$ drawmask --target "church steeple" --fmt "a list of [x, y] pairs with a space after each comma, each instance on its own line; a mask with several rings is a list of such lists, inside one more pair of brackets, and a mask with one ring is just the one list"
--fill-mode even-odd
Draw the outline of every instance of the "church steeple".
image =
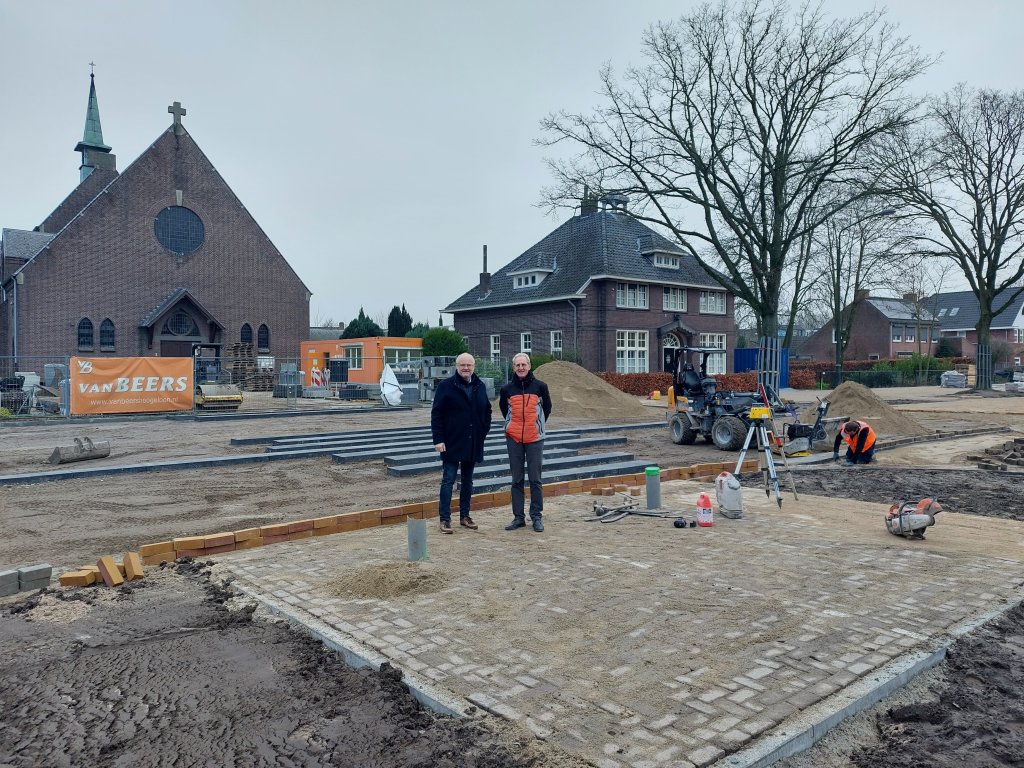
[[77, 144], [74, 151], [81, 153], [82, 162], [80, 168], [82, 182], [94, 169], [101, 168], [115, 171], [115, 155], [111, 154], [111, 146], [104, 145], [94, 78], [94, 73], [90, 73], [90, 86], [84, 132], [82, 140]]

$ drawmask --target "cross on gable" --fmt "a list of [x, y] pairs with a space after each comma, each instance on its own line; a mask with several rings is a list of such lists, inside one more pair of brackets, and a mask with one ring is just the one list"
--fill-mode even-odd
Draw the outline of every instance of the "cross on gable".
[[180, 102], [176, 101], [172, 105], [167, 108], [168, 113], [172, 114], [174, 118], [174, 130], [175, 134], [180, 134], [182, 131], [181, 117], [187, 114], [186, 109], [181, 106]]

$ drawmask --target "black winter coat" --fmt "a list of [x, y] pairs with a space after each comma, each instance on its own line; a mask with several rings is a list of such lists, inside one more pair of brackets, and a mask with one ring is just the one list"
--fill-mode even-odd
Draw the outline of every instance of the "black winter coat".
[[484, 441], [491, 427], [491, 407], [484, 384], [475, 373], [467, 385], [457, 373], [439, 383], [434, 396], [431, 414], [431, 427], [433, 444], [444, 443], [446, 450], [441, 456], [443, 461], [454, 462], [479, 462], [483, 460]]

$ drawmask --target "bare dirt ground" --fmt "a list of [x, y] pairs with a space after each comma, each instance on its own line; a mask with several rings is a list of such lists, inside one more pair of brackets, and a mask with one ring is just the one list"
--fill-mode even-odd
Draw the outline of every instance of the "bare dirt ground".
[[[211, 584], [203, 566], [150, 569], [148, 579], [116, 590], [52, 590], [0, 601], [0, 674], [6, 683], [0, 691], [0, 764], [23, 766], [349, 765], [354, 766], [572, 766], [580, 763], [516, 727], [493, 718], [454, 720], [424, 711], [406, 692], [395, 671], [352, 671], [299, 633], [267, 620]], [[341, 511], [434, 498], [438, 477], [393, 481], [379, 461], [343, 467], [326, 458], [221, 469], [135, 474], [0, 487], [0, 569], [49, 561], [58, 571], [174, 536], [195, 535]], [[1017, 695], [1024, 680], [1024, 612], [1019, 607], [955, 645], [948, 661], [872, 711], [851, 719], [816, 748], [787, 762], [792, 768], [809, 766], [1024, 765], [1024, 718]], [[900, 407], [926, 430], [1001, 424], [1007, 433], [880, 452], [878, 466], [841, 469], [831, 466], [796, 471], [799, 490], [807, 493], [875, 501], [931, 495], [965, 513], [1024, 519], [1024, 475], [942, 470], [961, 465], [976, 444], [1001, 442], [1024, 425], [1024, 417], [997, 406], [972, 413], [970, 398], [943, 398], [955, 407], [929, 412], [910, 405]], [[111, 442], [110, 465], [261, 450], [229, 446], [230, 437], [308, 433], [425, 424], [426, 409], [406, 411], [203, 423], [157, 419], [4, 427], [0, 435], [0, 474], [45, 470], [48, 453], [78, 435]], [[629, 451], [667, 467], [723, 459], [712, 446], [672, 446], [664, 429], [626, 431]], [[592, 420], [555, 418], [551, 428], [569, 428]], [[662, 411], [648, 408], [632, 420], [659, 420]]]

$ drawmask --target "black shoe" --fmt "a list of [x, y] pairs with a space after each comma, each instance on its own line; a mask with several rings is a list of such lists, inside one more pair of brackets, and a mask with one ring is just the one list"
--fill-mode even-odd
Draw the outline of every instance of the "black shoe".
[[452, 534], [453, 532], [450, 521], [441, 520], [439, 524], [439, 529], [442, 534]]
[[532, 526], [534, 531], [539, 533], [544, 531], [544, 526], [542, 520], [539, 518], [537, 518], [532, 521]]
[[505, 526], [505, 530], [510, 531], [525, 527], [526, 523], [523, 519], [516, 518], [512, 522]]

